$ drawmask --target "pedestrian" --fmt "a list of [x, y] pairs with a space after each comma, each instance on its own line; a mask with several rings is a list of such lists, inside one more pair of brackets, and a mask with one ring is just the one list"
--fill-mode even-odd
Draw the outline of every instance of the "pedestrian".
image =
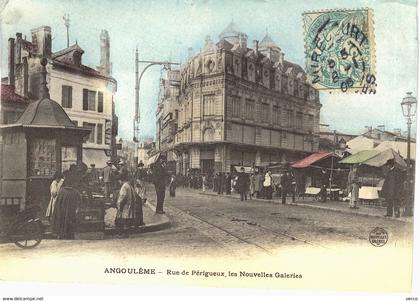
[[130, 178], [129, 174], [127, 170], [122, 170], [119, 175], [119, 179], [121, 186], [118, 194], [117, 205], [117, 213], [115, 223], [120, 235], [122, 235], [126, 229], [127, 229], [131, 226], [135, 226], [142, 225], [143, 223], [142, 205], [140, 199], [136, 197], [136, 193], [134, 189], [130, 183]]
[[207, 179], [206, 175], [204, 174], [202, 174], [202, 191], [204, 192], [206, 191]]
[[391, 159], [387, 161], [386, 166], [388, 167], [388, 171], [385, 178], [381, 191], [382, 196], [386, 199], [387, 205], [387, 212], [385, 216], [390, 217], [394, 216], [396, 218], [400, 218], [400, 205], [402, 194], [403, 193], [402, 189], [404, 178], [402, 173], [395, 165], [395, 160]]
[[213, 190], [214, 192], [218, 192], [219, 190], [219, 173], [216, 173], [213, 178]]
[[50, 201], [47, 208], [46, 214], [47, 220], [51, 220], [52, 217], [54, 212], [55, 205], [59, 191], [64, 181], [64, 179], [60, 172], [56, 171], [53, 177], [53, 180], [50, 186]]
[[56, 234], [58, 239], [74, 239], [74, 234], [76, 229], [77, 217], [77, 209], [81, 201], [81, 193], [76, 189], [78, 178], [76, 171], [76, 165], [72, 165], [69, 170], [64, 173], [64, 181], [58, 193], [52, 216], [52, 231]]
[[249, 189], [250, 194], [250, 198], [251, 200], [255, 193], [255, 171], [253, 171], [250, 176], [250, 182], [249, 180], [250, 184]]
[[176, 195], [176, 190], [177, 186], [176, 179], [175, 175], [172, 175], [170, 179], [169, 189], [170, 195], [170, 197], [175, 197]]
[[229, 195], [231, 194], [232, 185], [231, 184], [232, 178], [230, 173], [228, 171], [225, 178], [225, 182], [226, 194]]
[[280, 180], [281, 189], [282, 199], [282, 204], [286, 204], [286, 200], [288, 187], [288, 178], [286, 173], [284, 171], [281, 175]]
[[218, 188], [217, 193], [220, 194], [218, 195], [223, 194], [224, 186], [225, 182], [224, 179], [224, 175], [221, 171], [220, 173], [219, 171], [217, 180], [218, 184]]
[[354, 209], [358, 209], [357, 205], [359, 196], [359, 180], [358, 169], [356, 165], [353, 165], [350, 170], [349, 174], [348, 175], [348, 186], [350, 187], [351, 195], [350, 201], [349, 204], [349, 208]]
[[292, 203], [295, 203], [296, 189], [296, 179], [293, 174], [292, 172], [288, 172], [288, 183], [289, 185], [288, 190], [292, 195]]
[[148, 176], [147, 171], [144, 167], [144, 165], [142, 161], [140, 161], [138, 165], [134, 176], [135, 180], [135, 190], [138, 195], [144, 204], [147, 200], [146, 181]]
[[156, 209], [156, 214], [164, 214], [163, 206], [165, 198], [165, 193], [167, 177], [168, 174], [166, 168], [166, 158], [161, 154], [160, 154], [157, 161], [153, 164], [152, 173], [154, 186], [155, 186], [157, 202]]
[[326, 202], [327, 200], [327, 186], [329, 182], [329, 178], [326, 169], [323, 168], [321, 171], [321, 188], [319, 193], [321, 200], [321, 202]]
[[243, 201], [247, 199], [247, 197], [246, 195], [248, 190], [249, 184], [249, 178], [245, 171], [244, 167], [241, 167], [237, 179], [237, 181], [236, 185], [238, 190], [240, 194], [240, 200]]
[[257, 169], [254, 176], [254, 191], [257, 198], [259, 198], [262, 196], [261, 192], [263, 188], [263, 176], [259, 170]]
[[112, 161], [110, 159], [108, 162], [107, 160], [107, 165], [103, 170], [104, 191], [104, 192], [106, 200], [107, 199], [109, 199], [111, 192], [113, 189], [112, 185], [113, 179]]
[[98, 172], [95, 166], [96, 165], [92, 163], [91, 165], [90, 163], [90, 169], [88, 172], [88, 178], [89, 186], [94, 187], [96, 187], [99, 183], [99, 177]]
[[272, 188], [273, 183], [272, 179], [271, 172], [272, 171], [268, 170], [265, 175], [264, 179], [263, 186], [264, 195], [266, 199], [270, 200], [272, 199], [273, 187]]

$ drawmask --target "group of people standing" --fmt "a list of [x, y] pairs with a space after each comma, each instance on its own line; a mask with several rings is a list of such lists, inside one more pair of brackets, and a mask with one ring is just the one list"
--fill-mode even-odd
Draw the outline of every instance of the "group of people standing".
[[[135, 172], [130, 172], [122, 162], [115, 163], [108, 161], [106, 166], [103, 170], [103, 191], [106, 200], [110, 201], [111, 205], [117, 209], [115, 224], [118, 229], [124, 230], [130, 227], [136, 227], [144, 225], [143, 218], [143, 204], [147, 201], [146, 187], [149, 180], [155, 185], [157, 205], [156, 206], [156, 214], [164, 214], [163, 206], [165, 198], [165, 190], [168, 179], [168, 173], [165, 164], [166, 159], [162, 156], [159, 157], [150, 170], [144, 168], [144, 164], [140, 162]], [[51, 223], [52, 229], [59, 239], [73, 239], [77, 223], [77, 211], [82, 203], [82, 194], [89, 199], [92, 191], [97, 191], [101, 183], [98, 172], [92, 163], [90, 171], [84, 163], [77, 165], [71, 165], [69, 169], [62, 174], [57, 172], [53, 177], [50, 187], [50, 201], [47, 207], [46, 213], [46, 217]], [[176, 183], [175, 178], [171, 178], [170, 185], [170, 196], [175, 196]]]
[[213, 190], [219, 194], [225, 193], [229, 196], [234, 188], [240, 195], [241, 202], [248, 199], [257, 198], [272, 199], [274, 192], [278, 192], [279, 197], [281, 193], [283, 203], [286, 203], [286, 195], [291, 194], [294, 202], [295, 195], [296, 181], [291, 172], [284, 172], [281, 177], [280, 181], [280, 185], [275, 183], [270, 170], [264, 171], [256, 168], [250, 173], [245, 173], [245, 168], [241, 167], [239, 172], [232, 174], [228, 172], [227, 173], [219, 172], [213, 177], [205, 174], [202, 175], [202, 181], [201, 179], [203, 193], [213, 184]]

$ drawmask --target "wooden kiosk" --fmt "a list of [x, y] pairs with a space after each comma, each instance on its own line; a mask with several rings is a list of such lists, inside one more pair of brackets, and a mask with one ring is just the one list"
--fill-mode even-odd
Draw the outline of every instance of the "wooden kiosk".
[[[0, 131], [3, 141], [3, 153], [1, 165], [3, 178], [1, 199], [5, 206], [14, 206], [14, 210], [22, 210], [29, 204], [38, 204], [43, 211], [47, 206], [50, 196], [49, 190], [53, 175], [57, 172], [63, 172], [73, 164], [82, 163], [82, 142], [90, 134], [90, 129], [78, 127], [73, 123], [60, 105], [50, 98], [46, 80], [46, 67], [47, 61], [44, 57], [41, 61], [42, 69], [42, 81], [40, 89], [40, 99], [29, 104], [18, 120], [14, 124], [0, 125]], [[10, 205], [8, 200], [13, 200]]]

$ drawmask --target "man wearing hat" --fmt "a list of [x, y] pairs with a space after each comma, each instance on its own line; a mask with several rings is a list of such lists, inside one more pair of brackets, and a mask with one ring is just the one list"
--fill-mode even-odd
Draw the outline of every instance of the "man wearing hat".
[[153, 181], [155, 187], [157, 200], [156, 211], [157, 214], [164, 214], [163, 205], [165, 197], [165, 191], [167, 178], [168, 174], [165, 166], [166, 158], [161, 154], [160, 154], [157, 160], [153, 165], [152, 171]]
[[400, 171], [395, 165], [395, 160], [391, 159], [387, 161], [386, 165], [389, 171], [387, 173], [381, 191], [382, 196], [386, 199], [387, 203], [387, 212], [385, 216], [390, 217], [395, 216], [393, 217], [400, 218], [400, 203], [402, 195], [403, 179], [404, 175]]
[[249, 184], [249, 178], [245, 171], [244, 167], [242, 166], [238, 175], [237, 183], [237, 187], [238, 191], [240, 194], [240, 200], [243, 201], [247, 199], [246, 194], [248, 190]]
[[140, 161], [138, 165], [134, 176], [135, 178], [135, 189], [137, 193], [140, 197], [143, 203], [147, 200], [146, 193], [146, 185], [147, 171], [144, 167], [144, 165], [142, 161]]
[[107, 161], [107, 165], [103, 170], [104, 190], [106, 200], [107, 199], [109, 199], [110, 194], [112, 190], [112, 161], [110, 160]]

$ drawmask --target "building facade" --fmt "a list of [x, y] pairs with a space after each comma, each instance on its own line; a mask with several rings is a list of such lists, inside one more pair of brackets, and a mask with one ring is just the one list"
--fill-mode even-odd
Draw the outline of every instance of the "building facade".
[[236, 166], [266, 166], [272, 163], [282, 163], [291, 162], [303, 157], [308, 153], [319, 151], [319, 119], [321, 106], [318, 92], [306, 82], [306, 74], [301, 67], [284, 59], [284, 54], [267, 34], [261, 42], [255, 41], [253, 48], [248, 48], [247, 35], [240, 31], [232, 21], [219, 36], [219, 40], [216, 44], [208, 37], [199, 53], [190, 57], [179, 71], [179, 86], [174, 82], [168, 87], [175, 94], [167, 93], [168, 86], [162, 85], [163, 94], [171, 95], [162, 99], [157, 111], [158, 122], [157, 126], [158, 150], [172, 154], [176, 158], [177, 172], [185, 174], [191, 169], [198, 169], [204, 172], [230, 171]]
[[103, 167], [112, 155], [116, 156], [115, 143], [115, 137], [117, 133], [117, 119], [114, 112], [114, 97], [117, 87], [117, 82], [111, 75], [111, 64], [109, 60], [109, 37], [107, 31], [103, 30], [100, 36], [101, 58], [97, 70], [82, 64], [82, 58], [84, 51], [77, 43], [67, 48], [52, 53], [51, 27], [44, 26], [31, 30], [31, 41], [24, 40], [21, 33], [17, 33], [15, 38], [9, 38], [9, 71], [8, 82], [15, 87], [16, 93], [33, 101], [39, 99], [40, 75], [40, 60], [44, 57], [48, 59], [47, 71], [48, 75], [47, 80], [51, 98], [57, 101], [76, 125], [91, 129], [91, 134], [83, 146], [83, 160], [87, 165], [94, 164], [98, 167]]

